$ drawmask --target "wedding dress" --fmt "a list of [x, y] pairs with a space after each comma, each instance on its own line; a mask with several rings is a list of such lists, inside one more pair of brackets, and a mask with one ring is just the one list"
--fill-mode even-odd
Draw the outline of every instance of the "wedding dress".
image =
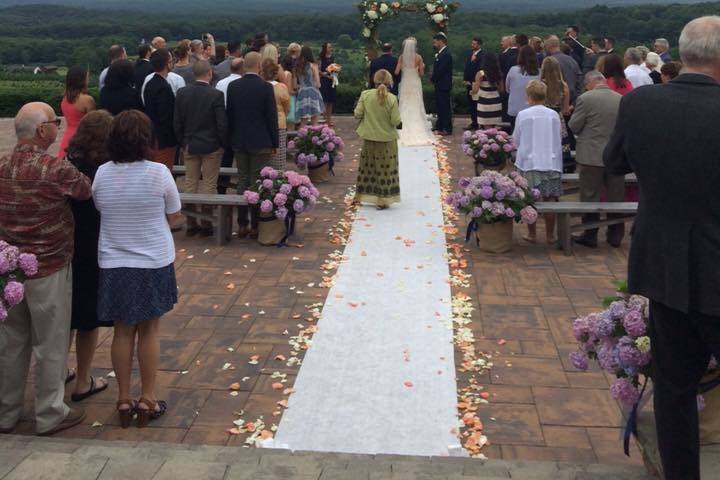
[[423, 99], [422, 81], [416, 66], [416, 40], [411, 37], [403, 42], [404, 48], [400, 59], [402, 71], [401, 81], [399, 87], [399, 106], [402, 123], [402, 128], [400, 132], [400, 146], [413, 146], [432, 145], [435, 140], [432, 130], [431, 122], [428, 120]]

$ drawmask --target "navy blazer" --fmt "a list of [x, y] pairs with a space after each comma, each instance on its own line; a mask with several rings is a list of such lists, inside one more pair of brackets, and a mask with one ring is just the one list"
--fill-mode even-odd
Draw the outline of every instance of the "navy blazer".
[[469, 82], [474, 82], [475, 78], [477, 74], [482, 68], [484, 57], [484, 53], [481, 48], [477, 54], [473, 62], [473, 51], [469, 52], [465, 65], [464, 74], [463, 80]]
[[230, 83], [227, 92], [227, 111], [231, 137], [231, 143], [233, 150], [254, 150], [277, 149], [279, 145], [278, 115], [273, 86], [255, 74], [246, 74], [241, 78]]
[[445, 91], [450, 91], [452, 87], [453, 59], [449, 50], [446, 46], [435, 58], [431, 80], [434, 85], [436, 90]]
[[148, 81], [144, 91], [145, 112], [152, 122], [154, 140], [158, 143], [158, 148], [162, 149], [177, 146], [177, 142], [174, 131], [174, 113], [175, 97], [171, 87], [164, 77], [156, 74]]
[[401, 75], [396, 75], [395, 70], [399, 60], [391, 54], [383, 54], [373, 60], [370, 65], [370, 69], [369, 84], [372, 89], [374, 86], [373, 79], [376, 72], [383, 69], [388, 70], [392, 75], [394, 84], [391, 92], [397, 95]]
[[[674, 310], [720, 317], [720, 195], [718, 189], [720, 177], [720, 85], [710, 76], [690, 73], [680, 75], [667, 84], [640, 87], [625, 95], [621, 102], [615, 130], [604, 152], [604, 164], [614, 174], [636, 173], [640, 192], [639, 207], [629, 258], [629, 288], [631, 293], [643, 295]], [[662, 115], [652, 108], [648, 105], [662, 105]]]

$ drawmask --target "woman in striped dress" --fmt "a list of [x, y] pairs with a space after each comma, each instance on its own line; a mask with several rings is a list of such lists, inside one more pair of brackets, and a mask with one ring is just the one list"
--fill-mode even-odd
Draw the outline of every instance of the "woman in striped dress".
[[502, 105], [501, 94], [505, 92], [504, 84], [497, 55], [489, 52], [485, 54], [483, 62], [482, 68], [476, 75], [471, 94], [474, 100], [477, 100], [478, 120], [478, 124], [482, 127], [486, 128], [498, 125], [502, 123]]

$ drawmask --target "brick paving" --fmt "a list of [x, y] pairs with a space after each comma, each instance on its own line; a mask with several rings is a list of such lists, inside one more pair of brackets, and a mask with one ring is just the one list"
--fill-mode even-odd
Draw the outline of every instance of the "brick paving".
[[364, 455], [298, 452], [265, 449], [251, 450], [228, 447], [196, 446], [147, 442], [107, 442], [100, 440], [84, 440], [63, 441], [15, 436], [0, 437], [0, 478], [4, 480], [34, 480], [40, 478], [51, 480], [69, 478], [76, 480], [146, 480], [193, 480], [197, 479], [226, 480], [282, 480], [286, 479], [315, 480], [492, 480], [510, 479], [533, 480], [651, 480], [641, 467], [600, 465], [584, 465], [561, 462], [533, 462], [492, 460], [484, 462], [474, 459], [451, 457], [412, 457], [393, 455]]
[[[300, 220], [302, 248], [272, 248], [237, 239], [220, 249], [209, 239], [188, 239], [177, 233], [177, 268], [181, 303], [161, 321], [161, 347], [160, 396], [169, 400], [169, 414], [145, 430], [121, 430], [113, 410], [116, 392], [114, 381], [107, 391], [83, 403], [89, 413], [84, 424], [61, 434], [67, 438], [159, 442], [228, 446], [242, 445], [245, 436], [226, 434], [237, 412], [244, 411], [243, 419], [253, 420], [262, 415], [268, 425], [279, 422], [277, 402], [283, 398], [282, 391], [272, 389], [274, 371], [287, 374], [287, 386], [291, 387], [298, 369], [275, 359], [277, 355], [289, 356], [288, 338], [308, 325], [306, 305], [324, 301], [327, 290], [317, 287], [323, 276], [320, 268], [328, 254], [339, 248], [328, 241], [327, 230], [342, 216], [344, 195], [354, 181], [359, 145], [352, 118], [337, 119], [339, 133], [348, 143], [345, 162], [337, 167], [337, 176], [319, 189], [326, 198], [314, 213]], [[627, 242], [618, 250], [604, 245], [593, 251], [579, 247], [571, 258], [543, 245], [522, 245], [520, 228], [516, 228], [514, 252], [500, 255], [484, 254], [469, 246], [467, 271], [473, 275], [472, 297], [476, 310], [474, 326], [478, 349], [493, 354], [495, 367], [484, 379], [491, 401], [479, 411], [491, 444], [484, 451], [490, 459], [641, 465], [641, 457], [634, 445], [631, 459], [622, 455], [620, 440], [620, 411], [607, 392], [609, 379], [596, 368], [584, 373], [573, 370], [566, 357], [575, 347], [569, 322], [576, 316], [597, 310], [603, 297], [613, 294], [612, 281], [625, 278]], [[462, 120], [458, 120], [450, 152], [454, 177], [472, 174], [472, 162], [459, 151]], [[111, 331], [104, 331], [94, 365], [96, 375], [111, 372], [110, 352]], [[0, 121], [0, 151], [6, 151], [12, 143], [11, 122]], [[17, 433], [33, 433], [33, 423], [23, 420]], [[230, 396], [228, 386], [236, 381], [242, 384], [237, 396]], [[32, 412], [31, 389], [27, 389], [27, 413]], [[247, 364], [252, 355], [259, 355], [258, 365]]]

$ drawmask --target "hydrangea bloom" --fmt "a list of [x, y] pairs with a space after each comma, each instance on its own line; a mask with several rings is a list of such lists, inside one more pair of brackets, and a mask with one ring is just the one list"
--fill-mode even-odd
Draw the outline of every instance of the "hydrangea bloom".
[[613, 398], [620, 402], [626, 407], [630, 407], [638, 402], [640, 395], [638, 388], [634, 385], [626, 378], [619, 378], [613, 382], [610, 388], [610, 392]]
[[304, 209], [304, 203], [302, 200], [298, 199], [293, 203], [293, 208], [296, 213], [301, 213]]
[[260, 205], [260, 211], [263, 213], [268, 213], [272, 212], [273, 208], [273, 204], [274, 203], [269, 200], [263, 200]]
[[243, 195], [248, 203], [249, 204], [253, 205], [258, 203], [260, 198], [260, 196], [258, 193], [251, 190], [246, 190], [243, 194]]
[[586, 355], [581, 352], [577, 351], [570, 354], [570, 359], [572, 364], [576, 369], [584, 371], [588, 369], [588, 360]]
[[24, 296], [24, 285], [16, 281], [9, 281], [6, 285], [3, 292], [5, 300], [10, 307], [17, 305], [23, 300]]
[[25, 275], [29, 277], [36, 275], [38, 272], [38, 264], [36, 256], [34, 254], [22, 253], [19, 255], [18, 262], [19, 266]]
[[645, 322], [641, 313], [635, 310], [629, 310], [625, 315], [623, 319], [623, 323], [624, 327], [628, 334], [632, 335], [634, 337], [639, 337], [644, 335], [646, 331], [646, 327]]

